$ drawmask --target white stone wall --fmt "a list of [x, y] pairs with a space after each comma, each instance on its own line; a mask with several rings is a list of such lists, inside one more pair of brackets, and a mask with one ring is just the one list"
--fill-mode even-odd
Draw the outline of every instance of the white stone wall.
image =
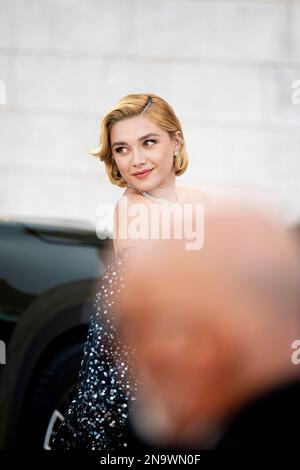
[[98, 145], [100, 117], [122, 96], [132, 92], [151, 92], [161, 95], [173, 106], [181, 120], [190, 157], [190, 166], [178, 182], [200, 186], [213, 197], [224, 187], [234, 191], [257, 191], [279, 201], [289, 218], [300, 221], [300, 105], [292, 104], [292, 83], [300, 78], [300, 2], [277, 1], [125, 0], [0, 0], [0, 79], [6, 84], [6, 104], [0, 104], [0, 215], [37, 215], [87, 219], [97, 223], [97, 207], [104, 202], [114, 203], [124, 191], [109, 184], [102, 164], [88, 155], [87, 150]]

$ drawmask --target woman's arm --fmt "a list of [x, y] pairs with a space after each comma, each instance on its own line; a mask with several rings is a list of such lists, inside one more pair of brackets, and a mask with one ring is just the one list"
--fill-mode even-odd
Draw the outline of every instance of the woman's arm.
[[[137, 236], [137, 232], [135, 231], [133, 226], [137, 220], [138, 217], [142, 217], [142, 222], [143, 226], [150, 223], [150, 215], [149, 208], [151, 203], [141, 195], [135, 194], [131, 194], [122, 196], [117, 203], [114, 210], [113, 227], [113, 240], [114, 250], [116, 255], [120, 254], [125, 248], [135, 247], [141, 238]], [[147, 233], [149, 233], [149, 226], [147, 229]]]

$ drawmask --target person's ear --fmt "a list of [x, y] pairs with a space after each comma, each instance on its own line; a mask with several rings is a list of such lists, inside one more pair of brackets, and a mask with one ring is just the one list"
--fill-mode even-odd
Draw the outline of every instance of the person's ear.
[[175, 135], [173, 137], [173, 141], [174, 145], [173, 152], [174, 157], [176, 157], [179, 152], [180, 149], [182, 144], [183, 140], [181, 136], [180, 131], [176, 131]]

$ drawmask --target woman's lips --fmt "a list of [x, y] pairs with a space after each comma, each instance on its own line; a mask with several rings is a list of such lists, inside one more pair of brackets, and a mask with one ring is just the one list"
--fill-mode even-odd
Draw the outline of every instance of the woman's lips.
[[143, 173], [134, 175], [133, 176], [137, 178], [141, 179], [145, 177], [147, 177], [147, 175], [149, 175], [153, 169], [149, 170]]

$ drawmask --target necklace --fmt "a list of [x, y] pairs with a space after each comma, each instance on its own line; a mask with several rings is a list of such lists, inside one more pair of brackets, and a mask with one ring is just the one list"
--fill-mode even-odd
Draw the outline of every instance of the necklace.
[[134, 189], [137, 190], [140, 194], [149, 199], [155, 201], [166, 204], [170, 205], [175, 204], [178, 202], [178, 198], [176, 193], [176, 200], [175, 202], [167, 200], [167, 199], [160, 198], [145, 191], [142, 191], [130, 184], [126, 184], [128, 185], [126, 186]]

